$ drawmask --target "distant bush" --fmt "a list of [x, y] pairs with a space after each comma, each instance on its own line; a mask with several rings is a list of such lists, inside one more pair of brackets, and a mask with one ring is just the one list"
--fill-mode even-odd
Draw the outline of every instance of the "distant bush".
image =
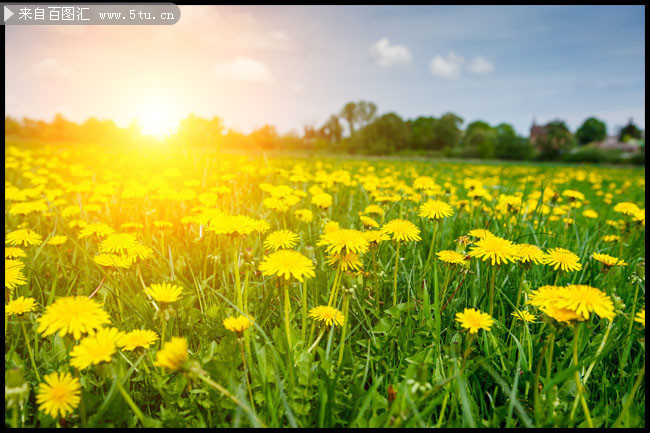
[[623, 157], [622, 152], [615, 150], [606, 150], [593, 147], [585, 147], [583, 148], [579, 148], [572, 152], [564, 155], [563, 160], [566, 162], [578, 162], [601, 163], [619, 163], [623, 161]]

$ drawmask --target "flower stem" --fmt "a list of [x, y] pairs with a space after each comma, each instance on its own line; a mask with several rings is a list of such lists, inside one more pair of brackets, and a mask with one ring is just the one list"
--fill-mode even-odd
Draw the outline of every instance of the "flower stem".
[[337, 269], [330, 293], [330, 296], [328, 302], [328, 306], [332, 306], [335, 300], [335, 297], [341, 273], [341, 262], [339, 259], [339, 262], [337, 266]]
[[251, 384], [248, 372], [245, 353], [242, 338], [238, 338], [242, 360], [245, 378], [247, 386], [249, 396], [251, 404], [251, 406], [255, 411], [255, 406], [253, 397]]
[[399, 257], [400, 243], [398, 240], [397, 245], [395, 260], [394, 278], [393, 289], [393, 306], [396, 306], [397, 300], [397, 276], [399, 261]]
[[337, 365], [337, 369], [339, 369], [342, 363], [345, 345], [346, 332], [347, 328], [348, 321], [349, 301], [349, 296], [346, 292], [343, 299], [343, 313], [344, 321], [342, 329], [340, 349], [339, 352], [339, 356]]
[[492, 268], [490, 284], [489, 299], [489, 313], [491, 317], [493, 315], [494, 297], [495, 286], [496, 270], [496, 266], [494, 265], [493, 264]]
[[26, 331], [24, 320], [21, 320], [21, 325], [25, 339], [25, 340], [32, 365], [33, 368], [37, 378], [40, 383], [41, 379], [37, 369], [36, 366], [33, 354], [31, 347], [31, 343]]
[[317, 345], [323, 336], [325, 332], [325, 328], [324, 327], [314, 342], [312, 346], [308, 349], [308, 353], [310, 353]]
[[290, 307], [289, 288], [287, 283], [283, 281], [282, 285], [284, 298], [284, 314], [285, 330], [287, 337], [288, 346], [287, 350], [290, 351], [291, 349], [291, 345], [290, 322]]
[[[584, 391], [581, 383], [579, 371], [576, 369], [574, 375], [579, 396], [580, 400], [589, 428], [593, 428], [593, 424], [588, 407], [586, 401], [584, 397]], [[576, 368], [578, 364], [578, 341], [579, 335], [580, 325], [575, 325], [574, 328], [573, 355], [573, 363]], [[573, 414], [570, 414], [570, 423], [573, 419]]]

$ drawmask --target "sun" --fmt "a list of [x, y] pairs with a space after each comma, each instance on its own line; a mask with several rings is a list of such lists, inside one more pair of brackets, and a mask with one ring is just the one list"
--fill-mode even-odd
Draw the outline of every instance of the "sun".
[[168, 109], [162, 104], [151, 104], [143, 107], [137, 116], [137, 120], [140, 127], [141, 134], [151, 136], [158, 138], [163, 138], [172, 134], [178, 126], [178, 118]]

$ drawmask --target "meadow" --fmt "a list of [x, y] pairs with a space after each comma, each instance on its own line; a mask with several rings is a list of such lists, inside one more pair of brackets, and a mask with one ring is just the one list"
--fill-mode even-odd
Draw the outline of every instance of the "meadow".
[[580, 166], [451, 163], [445, 161], [276, 157], [253, 154], [219, 154], [209, 149], [39, 144], [5, 142], [5, 425], [12, 427], [645, 427], [645, 170]]

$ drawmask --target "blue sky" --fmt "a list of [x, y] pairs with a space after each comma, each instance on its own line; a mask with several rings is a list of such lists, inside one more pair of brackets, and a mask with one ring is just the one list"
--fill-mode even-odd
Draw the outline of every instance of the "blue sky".
[[182, 6], [180, 22], [173, 26], [6, 26], [6, 112], [13, 115], [49, 119], [58, 111], [75, 121], [90, 117], [111, 118], [124, 125], [134, 118], [146, 124], [173, 123], [190, 113], [222, 117], [227, 126], [247, 132], [266, 123], [275, 124], [280, 132], [301, 131], [304, 124], [319, 125], [348, 101], [367, 100], [377, 103], [380, 113], [395, 112], [406, 118], [455, 112], [468, 122], [479, 119], [492, 123], [511, 122], [520, 134], [526, 134], [534, 116], [541, 123], [557, 118], [564, 119], [573, 130], [592, 114], [606, 121], [611, 134], [631, 117], [645, 129], [645, 6], [411, 6], [407, 7], [341, 6], [222, 7]]

